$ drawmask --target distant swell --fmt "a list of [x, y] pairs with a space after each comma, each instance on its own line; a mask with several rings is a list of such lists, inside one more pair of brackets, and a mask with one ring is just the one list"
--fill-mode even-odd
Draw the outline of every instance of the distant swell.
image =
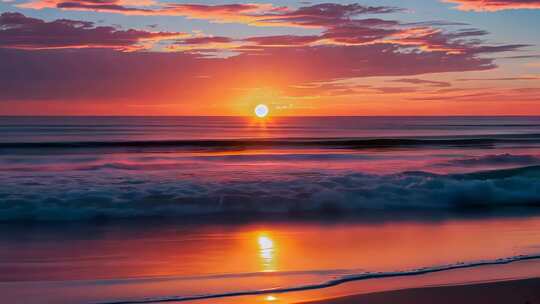
[[198, 300], [211, 299], [228, 297], [247, 296], [283, 293], [303, 291], [333, 287], [339, 285], [349, 282], [382, 278], [397, 277], [413, 276], [458, 269], [470, 268], [483, 266], [507, 264], [527, 260], [540, 259], [540, 255], [519, 255], [517, 256], [466, 263], [459, 263], [447, 265], [431, 267], [427, 267], [410, 270], [390, 272], [369, 272], [352, 275], [348, 275], [317, 284], [270, 289], [258, 290], [251, 290], [225, 293], [189, 296], [175, 296], [156, 298], [149, 298], [137, 300], [126, 300], [103, 302], [96, 304], [140, 304], [153, 303], [174, 302]]
[[306, 147], [312, 146], [320, 147], [367, 148], [373, 148], [417, 146], [452, 146], [456, 147], [477, 146], [486, 146], [507, 143], [521, 144], [532, 143], [540, 143], [540, 134], [530, 134], [524, 135], [514, 134], [506, 135], [488, 135], [477, 137], [473, 136], [451, 137], [397, 138], [330, 138], [326, 139], [322, 138], [264, 139], [196, 140], [167, 140], [145, 141], [95, 141], [73, 142], [8, 142], [0, 143], [0, 149], [43, 149], [106, 148], [175, 148], [183, 148], [187, 147], [198, 148], [235, 148], [258, 147], [293, 147], [297, 146]]

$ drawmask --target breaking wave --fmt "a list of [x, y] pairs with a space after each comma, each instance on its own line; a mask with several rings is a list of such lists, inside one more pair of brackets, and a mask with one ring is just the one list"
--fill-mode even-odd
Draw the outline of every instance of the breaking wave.
[[246, 175], [228, 179], [179, 178], [173, 169], [163, 174], [155, 172], [149, 175], [131, 174], [125, 170], [114, 169], [98, 174], [88, 171], [76, 171], [65, 173], [45, 172], [20, 173], [15, 176], [5, 174], [0, 176], [0, 220], [82, 220], [102, 218], [164, 217], [222, 214], [293, 214], [314, 213], [329, 214], [345, 212], [350, 213], [361, 213], [366, 210], [393, 210], [422, 209], [445, 210], [494, 209], [512, 207], [540, 207], [540, 166], [528, 166], [516, 168], [474, 172], [462, 174], [440, 174], [418, 171], [382, 175], [350, 172], [327, 173], [323, 171], [311, 172], [278, 172], [278, 178], [245, 174]]

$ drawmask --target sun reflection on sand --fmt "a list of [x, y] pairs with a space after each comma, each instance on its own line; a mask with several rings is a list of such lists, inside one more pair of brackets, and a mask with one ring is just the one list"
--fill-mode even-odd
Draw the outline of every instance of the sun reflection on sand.
[[259, 256], [261, 261], [262, 271], [267, 272], [271, 272], [276, 270], [275, 259], [276, 250], [275, 246], [274, 241], [267, 233], [260, 233], [257, 237], [257, 241], [259, 249]]

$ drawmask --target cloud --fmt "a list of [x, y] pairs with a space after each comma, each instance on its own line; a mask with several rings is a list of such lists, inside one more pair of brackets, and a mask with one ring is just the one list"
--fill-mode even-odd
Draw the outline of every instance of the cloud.
[[465, 29], [451, 32], [447, 32], [437, 28], [431, 27], [414, 27], [406, 31], [405, 31], [392, 41], [404, 45], [416, 46], [426, 51], [442, 51], [450, 53], [459, 53], [470, 52], [481, 53], [503, 51], [503, 50], [496, 50], [492, 48], [503, 48], [508, 47], [511, 49], [515, 46], [506, 46], [508, 45], [494, 47], [481, 45], [479, 41], [471, 38], [487, 35], [488, 32], [476, 29]]
[[458, 102], [498, 102], [502, 104], [510, 102], [525, 102], [529, 101], [534, 102], [540, 100], [540, 88], [532, 87], [522, 87], [520, 88], [483, 88], [461, 89], [455, 89], [447, 91], [431, 92], [422, 96], [417, 96], [409, 98], [409, 100], [424, 101], [441, 101], [450, 100]]
[[522, 55], [512, 56], [502, 57], [499, 59], [538, 59], [540, 58], [540, 54], [535, 54], [531, 55]]
[[137, 30], [119, 30], [113, 27], [107, 26], [96, 26], [91, 22], [62, 19], [49, 22], [34, 18], [27, 17], [19, 13], [11, 13], [7, 12], [0, 15], [0, 48], [35, 49], [76, 48], [110, 48], [122, 50], [130, 50], [142, 48], [141, 42], [164, 39], [169, 39], [183, 35], [182, 33], [162, 32], [152, 32]]
[[491, 78], [466, 78], [456, 79], [459, 81], [509, 81], [519, 81], [536, 80], [540, 80], [540, 76], [536, 76], [532, 75], [534, 76], [529, 76], [511, 77]]
[[181, 16], [193, 19], [204, 19], [216, 22], [245, 23], [253, 23], [257, 21], [258, 16], [267, 13], [278, 12], [285, 8], [279, 7], [275, 7], [271, 4], [235, 4], [215, 5], [193, 4], [165, 3], [160, 3], [153, 0], [30, 0], [32, 1], [16, 5], [21, 8], [34, 9], [57, 8], [55, 9], [82, 11], [92, 11], [123, 14], [129, 15]]
[[441, 29], [430, 27], [412, 27], [402, 26], [398, 22], [376, 19], [366, 19], [334, 25], [323, 31], [321, 35], [299, 36], [285, 35], [249, 38], [245, 40], [261, 46], [282, 46], [282, 47], [303, 45], [307, 46], [322, 45], [347, 45], [390, 44], [398, 46], [405, 51], [432, 52], [443, 52], [449, 54], [462, 54], [467, 53], [471, 55], [514, 51], [529, 46], [525, 44], [499, 45], [495, 46], [485, 45], [476, 37], [487, 35], [486, 31], [475, 29], [468, 29], [448, 32]]
[[180, 51], [185, 52], [193, 52], [210, 57], [227, 57], [237, 55], [240, 48], [246, 44], [245, 42], [222, 36], [201, 36], [197, 37], [191, 37], [174, 41], [176, 42], [165, 47], [166, 50], [176, 52]]
[[[1, 100], [91, 100], [103, 98], [110, 99], [118, 98], [144, 100], [188, 100], [223, 99], [235, 86], [256, 87], [265, 86], [286, 87], [290, 85], [356, 77], [383, 76], [407, 76], [429, 73], [484, 70], [494, 68], [491, 59], [473, 57], [467, 54], [450, 55], [441, 52], [423, 53], [401, 53], [398, 46], [389, 44], [378, 45], [269, 48], [245, 52], [233, 57], [205, 59], [195, 53], [121, 52], [110, 50], [82, 50], [69, 51], [53, 50], [36, 52], [19, 50], [0, 49], [0, 61], [3, 67], [0, 79]], [[208, 75], [206, 79], [197, 79], [194, 75]]]
[[218, 36], [206, 36], [204, 37], [196, 37], [184, 39], [179, 41], [180, 43], [185, 44], [194, 44], [194, 45], [198, 44], [219, 43], [229, 43], [234, 41], [234, 40], [228, 37]]
[[[427, 27], [402, 26], [398, 22], [378, 19], [342, 21], [349, 13], [339, 11], [327, 14], [340, 20], [317, 35], [287, 35], [235, 38], [220, 36], [184, 36], [180, 33], [166, 33], [135, 30], [120, 30], [106, 26], [96, 26], [90, 22], [70, 20], [43, 21], [16, 13], [4, 13], [0, 20], [0, 60], [3, 70], [0, 74], [0, 101], [25, 101], [136, 100], [136, 104], [154, 103], [170, 104], [174, 101], [207, 100], [224, 100], [238, 96], [238, 89], [268, 87], [281, 88], [280, 95], [301, 97], [312, 96], [353, 95], [362, 92], [399, 94], [418, 91], [418, 87], [387, 87], [381, 86], [365, 87], [313, 86], [308, 90], [294, 86], [354, 78], [381, 76], [404, 77], [393, 82], [443, 88], [446, 83], [409, 77], [421, 74], [489, 70], [495, 67], [494, 60], [478, 54], [517, 50], [521, 45], [486, 46], [471, 38], [484, 35], [483, 31], [471, 29], [454, 32], [447, 32]], [[147, 40], [166, 40], [168, 44], [161, 49], [151, 48], [142, 45]], [[208, 56], [225, 51], [232, 53], [227, 56]], [[139, 50], [144, 48], [145, 52], [124, 52], [128, 50]]]
[[[467, 29], [449, 32], [433, 26], [439, 25], [457, 24], [445, 21], [402, 24], [398, 21], [375, 18], [359, 19], [363, 15], [384, 14], [402, 12], [401, 8], [385, 6], [367, 6], [354, 3], [350, 4], [326, 3], [293, 8], [287, 7], [277, 7], [271, 4], [257, 3], [213, 5], [197, 4], [158, 3], [151, 0], [142, 0], [143, 6], [135, 6], [137, 0], [69, 0], [35, 0], [21, 5], [27, 8], [52, 8], [94, 10], [130, 14], [153, 15], [173, 15], [216, 22], [226, 22], [241, 23], [258, 26], [280, 26], [318, 28], [322, 29], [321, 35], [301, 36], [286, 35], [248, 38], [242, 43], [214, 43], [203, 49], [231, 49], [235, 46], [243, 47], [247, 44], [266, 47], [332, 44], [337, 45], [355, 45], [381, 43], [399, 44], [406, 48], [417, 48], [423, 51], [443, 51], [449, 53], [473, 52], [478, 53], [493, 53], [517, 49], [526, 45], [512, 45], [490, 46], [482, 45], [478, 38], [488, 34], [485, 30]], [[192, 46], [174, 46], [169, 49], [178, 50], [194, 49]], [[203, 48], [201, 44], [197, 44], [196, 50]], [[152, 9], [147, 7], [153, 3]]]
[[461, 10], [470, 11], [496, 11], [514, 9], [540, 9], [540, 0], [444, 0], [444, 2], [454, 3], [458, 4], [457, 8]]
[[34, 0], [19, 4], [16, 6], [23, 8], [37, 9], [54, 8], [69, 10], [84, 10], [130, 14], [151, 14], [153, 10], [142, 8], [141, 7], [151, 6], [157, 4], [152, 0]]
[[252, 3], [248, 4], [235, 4], [215, 5], [193, 4], [184, 4], [168, 3], [162, 7], [153, 11], [153, 14], [160, 15], [173, 15], [182, 16], [193, 19], [204, 19], [216, 22], [231, 23], [238, 23], [255, 24], [259, 25], [259, 19], [262, 14], [277, 13], [287, 9], [280, 7], [275, 7], [271, 4], [256, 4]]
[[308, 45], [315, 42], [319, 41], [320, 37], [316, 35], [303, 36], [293, 35], [279, 35], [275, 36], [267, 36], [253, 37], [245, 39], [245, 41], [253, 43], [260, 46], [281, 46], [286, 47]]
[[449, 87], [452, 85], [448, 82], [434, 81], [420, 79], [414, 78], [404, 78], [400, 79], [392, 80], [391, 82], [403, 83], [412, 84], [425, 84], [432, 87]]
[[358, 4], [343, 4], [327, 3], [301, 7], [296, 9], [285, 7], [277, 7], [271, 4], [259, 3], [243, 3], [214, 5], [179, 3], [161, 3], [149, 0], [33, 0], [19, 5], [17, 7], [34, 9], [55, 8], [69, 10], [85, 10], [124, 14], [129, 15], [164, 15], [181, 16], [192, 19], [201, 19], [224, 23], [242, 23], [260, 26], [284, 26], [307, 27], [327, 27], [350, 20], [360, 15], [371, 14], [380, 14], [398, 12], [403, 10], [398, 8], [382, 6], [365, 6]]
[[356, 16], [368, 14], [382, 14], [399, 12], [403, 9], [393, 7], [379, 6], [375, 7], [369, 6], [365, 6], [358, 4], [348, 4], [348, 5], [332, 3], [326, 3], [303, 7], [291, 11], [282, 11], [277, 13], [265, 14], [259, 18], [265, 23], [272, 24], [287, 24], [308, 27], [334, 27], [335, 25], [350, 21]]
[[262, 46], [281, 46], [285, 47], [290, 46], [331, 44], [338, 45], [356, 45], [380, 42], [395, 35], [403, 33], [404, 29], [400, 27], [397, 21], [386, 20], [372, 18], [368, 19], [363, 19], [347, 20], [337, 19], [330, 23], [327, 19], [324, 31], [319, 35], [303, 35], [305, 36], [293, 35], [262, 36], [246, 38], [245, 41]]

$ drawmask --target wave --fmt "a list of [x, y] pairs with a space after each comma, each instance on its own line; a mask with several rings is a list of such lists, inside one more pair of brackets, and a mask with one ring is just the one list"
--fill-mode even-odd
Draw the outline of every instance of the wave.
[[185, 217], [224, 214], [242, 215], [267, 214], [288, 214], [292, 215], [317, 214], [363, 213], [367, 210], [456, 210], [497, 209], [513, 207], [540, 208], [540, 165], [517, 168], [475, 172], [463, 174], [437, 174], [420, 171], [381, 175], [351, 172], [327, 173], [323, 171], [311, 172], [278, 172], [276, 177], [269, 173], [260, 174], [245, 172], [241, 174], [231, 173], [229, 178], [214, 179], [191, 177], [180, 178], [175, 170], [148, 175], [132, 174], [124, 170], [111, 170], [103, 174], [97, 174], [93, 171], [53, 172], [22, 172], [17, 175], [0, 175], [0, 220], [60, 221], [117, 218], [152, 217]]
[[47, 149], [54, 148], [58, 149], [77, 148], [155, 148], [163, 147], [192, 148], [237, 148], [260, 147], [309, 147], [350, 148], [354, 149], [429, 146], [448, 146], [452, 147], [483, 146], [489, 146], [499, 144], [511, 143], [515, 144], [540, 143], [540, 134], [509, 134], [505, 135], [466, 136], [456, 137], [429, 137], [407, 138], [300, 138], [282, 139], [278, 138], [264, 139], [242, 139], [202, 140], [164, 140], [142, 141], [91, 141], [71, 142], [67, 141], [49, 142], [6, 142], [0, 143], [0, 149]]
[[527, 165], [540, 164], [540, 157], [535, 155], [516, 155], [505, 153], [501, 154], [486, 155], [478, 157], [457, 159], [450, 160], [443, 163], [437, 164], [437, 166], [485, 166], [508, 165]]
[[175, 302], [202, 300], [231, 297], [286, 293], [312, 290], [332, 287], [350, 282], [383, 278], [398, 277], [414, 276], [459, 269], [479, 267], [483, 266], [509, 264], [520, 261], [540, 259], [540, 254], [535, 255], [520, 255], [492, 260], [486, 260], [466, 263], [462, 262], [453, 264], [431, 267], [425, 267], [416, 269], [401, 271], [379, 272], [369, 272], [351, 275], [347, 275], [316, 284], [268, 289], [258, 290], [251, 290], [223, 293], [189, 296], [172, 296], [166, 297], [148, 298], [137, 300], [126, 300], [102, 302], [94, 304], [143, 304], [152, 303]]

